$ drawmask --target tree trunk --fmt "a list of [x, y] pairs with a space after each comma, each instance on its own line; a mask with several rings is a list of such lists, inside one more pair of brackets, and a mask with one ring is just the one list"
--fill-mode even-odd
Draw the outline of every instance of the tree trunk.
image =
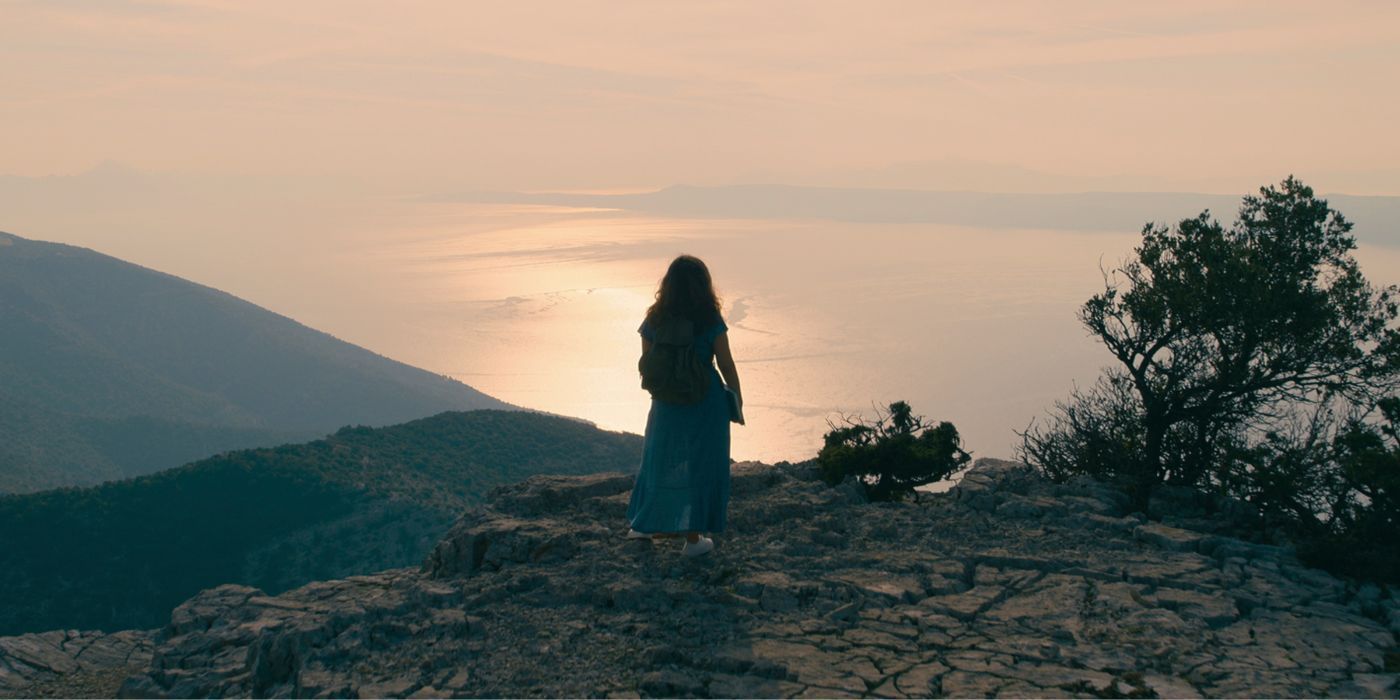
[[1140, 464], [1135, 465], [1129, 494], [1134, 508], [1146, 514], [1151, 494], [1159, 480], [1162, 450], [1167, 426], [1161, 418], [1150, 413], [1144, 417], [1146, 436], [1143, 459]]

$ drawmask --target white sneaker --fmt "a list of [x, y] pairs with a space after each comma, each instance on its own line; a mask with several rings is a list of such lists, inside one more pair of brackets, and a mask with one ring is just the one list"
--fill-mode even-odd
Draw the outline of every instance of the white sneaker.
[[682, 549], [682, 554], [691, 557], [699, 556], [711, 551], [715, 547], [712, 539], [701, 535], [696, 542], [692, 543], [687, 541]]
[[648, 533], [643, 533], [630, 528], [626, 536], [627, 539], [649, 539], [653, 536]]

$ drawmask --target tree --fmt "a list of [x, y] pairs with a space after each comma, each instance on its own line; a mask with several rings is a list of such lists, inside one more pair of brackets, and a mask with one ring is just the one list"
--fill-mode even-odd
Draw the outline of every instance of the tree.
[[823, 480], [834, 486], [852, 474], [861, 479], [871, 500], [896, 500], [914, 492], [915, 487], [946, 478], [964, 467], [971, 455], [961, 449], [959, 433], [951, 422], [931, 424], [922, 416], [916, 416], [907, 402], [898, 401], [889, 405], [888, 414], [876, 410], [876, 420], [872, 423], [856, 418], [845, 417], [843, 426], [828, 425], [833, 429], [824, 435], [824, 446], [817, 457]]
[[1304, 411], [1339, 399], [1367, 406], [1396, 389], [1400, 336], [1392, 326], [1397, 316], [1396, 288], [1375, 289], [1366, 281], [1353, 257], [1352, 224], [1291, 175], [1278, 186], [1261, 188], [1259, 196], [1245, 197], [1236, 222], [1226, 230], [1206, 211], [1171, 228], [1147, 223], [1134, 257], [1106, 276], [1104, 291], [1091, 297], [1079, 311], [1080, 322], [1106, 346], [1116, 362], [1094, 388], [1057, 404], [1047, 426], [1023, 432], [1023, 456], [1050, 474], [1095, 473], [1122, 481], [1137, 505], [1144, 508], [1153, 488], [1162, 483], [1220, 487], [1219, 469], [1227, 454]]

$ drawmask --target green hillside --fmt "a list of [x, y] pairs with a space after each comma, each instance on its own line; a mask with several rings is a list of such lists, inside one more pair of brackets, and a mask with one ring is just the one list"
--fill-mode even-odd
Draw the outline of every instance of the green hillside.
[[165, 469], [224, 450], [307, 440], [348, 424], [389, 425], [445, 411], [511, 407], [461, 383], [382, 357], [222, 292], [77, 247], [33, 241], [0, 232], [0, 460], [0, 493], [20, 493], [61, 486], [91, 484]]
[[123, 629], [161, 626], [173, 607], [199, 590], [223, 583], [246, 583], [274, 593], [309, 582], [418, 563], [455, 517], [494, 487], [540, 473], [572, 474], [635, 469], [640, 459], [640, 436], [599, 430], [576, 420], [519, 411], [480, 410], [447, 413], [387, 428], [346, 427], [327, 438], [304, 444], [230, 452], [165, 472], [97, 486], [0, 497], [0, 635], [54, 629]]

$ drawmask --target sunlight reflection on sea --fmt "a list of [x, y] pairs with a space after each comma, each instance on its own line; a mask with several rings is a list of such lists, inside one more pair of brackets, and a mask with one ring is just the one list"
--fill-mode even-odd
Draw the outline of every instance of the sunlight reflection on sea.
[[[1100, 265], [1110, 267], [1130, 253], [1138, 235], [1036, 230], [993, 230], [922, 224], [861, 224], [814, 220], [729, 220], [657, 218], [604, 209], [414, 202], [395, 214], [396, 229], [362, 252], [376, 264], [393, 268], [402, 331], [393, 355], [456, 378], [511, 403], [587, 419], [606, 429], [643, 431], [649, 399], [637, 381], [638, 323], [670, 258], [685, 251], [707, 260], [722, 296], [745, 395], [748, 426], [734, 426], [732, 453], [736, 459], [797, 460], [815, 456], [828, 421], [902, 398], [930, 419], [954, 421], [974, 455], [1010, 457], [1019, 430], [1078, 384], [1089, 384], [1109, 358], [1076, 321], [1077, 306], [1103, 285]], [[1400, 257], [1392, 250], [1365, 250], [1362, 263], [1388, 273], [1400, 268]]]

